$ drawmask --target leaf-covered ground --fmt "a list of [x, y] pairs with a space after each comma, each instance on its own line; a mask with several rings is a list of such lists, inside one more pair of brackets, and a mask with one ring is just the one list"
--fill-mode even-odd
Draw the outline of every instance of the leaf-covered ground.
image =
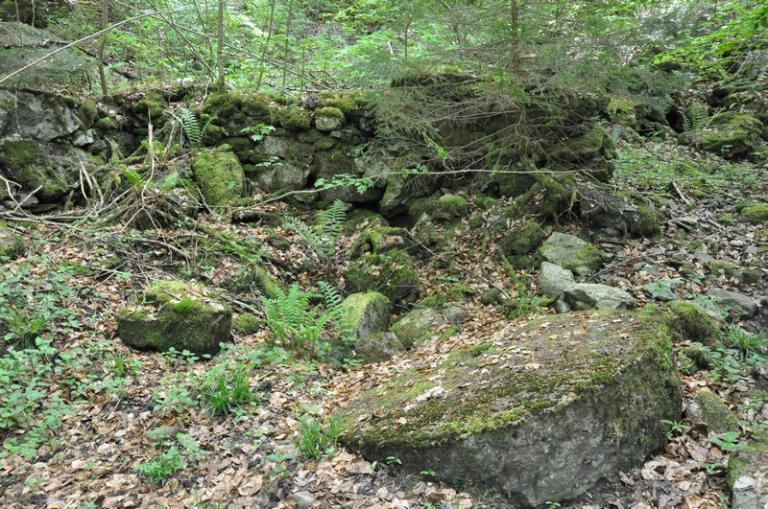
[[[237, 337], [234, 346], [213, 360], [196, 362], [182, 355], [143, 353], [128, 349], [116, 338], [115, 311], [153, 280], [180, 276], [220, 287], [238, 276], [250, 248], [267, 245], [266, 265], [281, 279], [308, 287], [320, 279], [338, 283], [346, 268], [346, 253], [356, 234], [342, 237], [335, 258], [322, 264], [292, 233], [276, 228], [279, 234], [291, 240], [290, 246], [274, 247], [274, 231], [259, 224], [233, 225], [206, 217], [200, 221], [239, 240], [240, 249], [231, 250], [198, 228], [133, 232], [117, 227], [94, 229], [81, 222], [75, 226], [39, 221], [22, 230], [31, 248], [26, 257], [4, 265], [1, 287], [6, 302], [24, 303], [44, 312], [45, 324], [29, 334], [50, 342], [26, 357], [6, 352], [0, 381], [4, 386], [0, 434], [6, 448], [0, 453], [0, 506], [9, 508], [248, 507], [451, 508], [484, 507], [474, 496], [431, 482], [429, 471], [412, 478], [399, 473], [397, 457], [376, 465], [339, 447], [318, 451], [319, 459], [311, 459], [298, 447], [302, 423], [314, 418], [323, 428], [331, 411], [361, 390], [408, 368], [433, 366], [449, 349], [481, 340], [510, 325], [502, 310], [479, 304], [479, 297], [492, 285], [518, 301], [521, 314], [535, 309], [535, 271], [509, 272], [492, 252], [481, 259], [484, 229], [465, 229], [457, 235], [456, 250], [441, 263], [424, 263], [419, 274], [426, 295], [449, 292], [458, 282], [471, 290], [462, 301], [470, 316], [457, 330], [441, 325], [423, 348], [380, 364], [341, 367], [298, 358], [270, 345], [268, 331]], [[593, 280], [625, 288], [644, 304], [666, 279], [679, 298], [694, 297], [713, 287], [734, 289], [758, 299], [765, 295], [768, 236], [765, 227], [739, 221], [739, 206], [766, 197], [766, 170], [747, 164], [735, 165], [686, 153], [668, 144], [623, 147], [616, 187], [641, 192], [655, 200], [668, 217], [658, 238], [635, 239], [595, 232], [596, 243], [606, 255], [606, 262]], [[768, 429], [768, 351], [748, 356], [727, 345], [714, 353], [708, 369], [690, 370], [683, 378], [687, 404], [702, 389], [714, 390], [726, 400], [741, 422], [739, 436], [725, 436], [685, 420], [670, 424], [669, 440], [664, 450], [634, 471], [624, 472], [574, 501], [572, 507], [648, 508], [653, 507], [723, 508], [729, 499], [724, 477], [729, 453]], [[200, 400], [198, 389], [220, 367], [246, 366], [253, 401], [216, 416]], [[257, 295], [227, 295], [237, 311], [259, 308]], [[766, 330], [768, 315], [763, 307], [755, 320], [738, 324], [753, 332]], [[140, 466], [150, 464], [169, 470], [164, 482], [154, 482]], [[745, 279], [743, 269], [757, 266], [757, 275]], [[558, 229], [575, 230], [579, 223], [566, 223]], [[37, 315], [31, 307], [20, 323]], [[681, 170], [677, 163], [682, 160], [693, 167]], [[679, 350], [692, 346], [682, 341]]]

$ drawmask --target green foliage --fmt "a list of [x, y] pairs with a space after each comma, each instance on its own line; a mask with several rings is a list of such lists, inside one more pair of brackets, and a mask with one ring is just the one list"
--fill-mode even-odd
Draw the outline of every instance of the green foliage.
[[224, 364], [219, 364], [205, 374], [200, 386], [200, 396], [205, 406], [215, 415], [233, 414], [238, 408], [258, 400], [251, 390], [249, 383], [247, 365], [238, 365], [229, 370]]
[[326, 455], [332, 453], [337, 442], [341, 431], [341, 423], [339, 418], [335, 416], [330, 418], [325, 424], [310, 416], [303, 416], [299, 418], [299, 435], [297, 446], [300, 452], [305, 456], [312, 459], [319, 459]]
[[283, 226], [298, 233], [304, 243], [321, 259], [327, 259], [335, 253], [337, 243], [342, 231], [348, 205], [340, 200], [336, 200], [326, 209], [317, 214], [314, 226], [310, 226], [296, 217], [287, 218], [284, 222]]
[[163, 455], [156, 458], [146, 463], [140, 465], [135, 468], [136, 471], [146, 476], [153, 484], [162, 484], [168, 479], [176, 473], [182, 470], [186, 467], [186, 463], [177, 448], [174, 446], [167, 450]]
[[188, 140], [192, 146], [197, 146], [201, 144], [202, 140], [202, 130], [199, 121], [194, 113], [184, 107], [178, 111], [178, 117]]
[[373, 178], [356, 176], [351, 174], [343, 173], [334, 175], [330, 181], [324, 178], [318, 178], [315, 182], [314, 187], [321, 190], [326, 190], [339, 188], [352, 187], [359, 194], [364, 194], [374, 186], [375, 182]]
[[275, 130], [274, 126], [262, 123], [258, 123], [258, 124], [251, 126], [246, 127], [241, 130], [241, 133], [249, 135], [249, 138], [255, 143], [261, 142], [270, 134]]
[[751, 334], [738, 327], [731, 327], [726, 333], [725, 340], [726, 345], [737, 349], [743, 360], [746, 360], [749, 356], [754, 355], [764, 354], [768, 353], [768, 337], [762, 334]]
[[[320, 340], [332, 324], [342, 343], [349, 333], [343, 322], [340, 309], [341, 299], [337, 289], [323, 282], [319, 282], [320, 292], [307, 292], [301, 289], [299, 285], [294, 283], [286, 292], [281, 289], [275, 298], [261, 298], [266, 318], [265, 323], [272, 331], [276, 344], [299, 354], [320, 355], [328, 353], [333, 345], [328, 340]], [[322, 301], [317, 306], [312, 302], [318, 298]]]

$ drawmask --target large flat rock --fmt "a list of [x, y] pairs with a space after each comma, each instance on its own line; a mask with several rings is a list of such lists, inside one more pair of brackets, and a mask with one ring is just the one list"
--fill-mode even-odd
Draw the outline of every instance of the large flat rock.
[[457, 487], [496, 492], [512, 507], [538, 506], [549, 500], [563, 500], [578, 495], [578, 486], [591, 486], [596, 482], [640, 461], [666, 442], [660, 419], [679, 419], [682, 389], [671, 359], [671, 342], [665, 326], [643, 315], [602, 311], [550, 316], [510, 327], [469, 347], [444, 354], [437, 364], [417, 365], [357, 395], [338, 412], [342, 419], [342, 443], [373, 461], [398, 456], [404, 469], [416, 473], [429, 469], [436, 471], [436, 477]]

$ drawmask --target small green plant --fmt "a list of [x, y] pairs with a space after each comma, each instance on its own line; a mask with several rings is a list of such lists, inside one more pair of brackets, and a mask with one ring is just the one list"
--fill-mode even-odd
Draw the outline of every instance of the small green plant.
[[326, 190], [347, 187], [351, 187], [355, 189], [358, 194], [364, 194], [375, 185], [374, 179], [369, 177], [361, 177], [345, 173], [332, 176], [334, 177], [330, 180], [323, 178], [318, 178], [315, 182], [314, 187], [321, 190]]
[[329, 259], [335, 252], [337, 243], [342, 231], [343, 223], [346, 218], [347, 204], [337, 199], [326, 209], [318, 213], [314, 225], [310, 226], [297, 218], [289, 218], [285, 220], [283, 226], [287, 229], [295, 231], [306, 245], [321, 259]]
[[740, 441], [740, 436], [738, 432], [730, 431], [709, 439], [709, 442], [715, 445], [724, 452], [730, 453], [741, 449], [745, 446]]
[[385, 463], [390, 466], [395, 465], [402, 465], [402, 459], [397, 456], [387, 456], [385, 459]]
[[241, 133], [249, 135], [249, 138], [255, 143], [261, 142], [270, 134], [275, 130], [274, 126], [262, 123], [258, 123], [258, 124], [251, 126], [246, 127], [241, 130]]
[[549, 500], [545, 502], [546, 507], [549, 508], [554, 509], [562, 507], [560, 506], [562, 505], [558, 502]]
[[248, 371], [244, 365], [239, 365], [229, 371], [225, 365], [220, 364], [216, 366], [207, 373], [201, 384], [200, 396], [205, 406], [209, 408], [214, 415], [223, 415], [232, 413], [237, 409], [257, 399], [251, 390], [248, 378]]
[[184, 469], [186, 466], [184, 459], [176, 447], [172, 446], [163, 455], [148, 462], [140, 465], [134, 469], [145, 476], [154, 484], [163, 484], [169, 478], [176, 473]]
[[300, 452], [308, 458], [318, 459], [325, 455], [329, 454], [334, 450], [340, 434], [340, 419], [334, 417], [328, 420], [325, 426], [315, 418], [310, 416], [304, 416], [299, 418], [299, 439], [297, 445]]
[[725, 341], [727, 345], [738, 350], [742, 360], [746, 360], [751, 354], [764, 354], [768, 349], [768, 337], [761, 334], [750, 334], [738, 327], [731, 327], [726, 334]]
[[691, 430], [691, 426], [681, 423], [677, 421], [665, 420], [661, 420], [661, 425], [662, 424], [668, 428], [667, 437], [668, 439], [672, 439], [675, 436], [685, 435], [687, 433]]

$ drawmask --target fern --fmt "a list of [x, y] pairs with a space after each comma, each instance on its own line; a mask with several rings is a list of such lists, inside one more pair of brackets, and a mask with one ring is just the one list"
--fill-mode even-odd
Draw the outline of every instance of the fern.
[[190, 144], [194, 146], [201, 144], [202, 140], [202, 130], [196, 115], [186, 108], [181, 108], [178, 113], [178, 117], [188, 140], [189, 140]]
[[702, 129], [706, 125], [708, 118], [708, 109], [706, 105], [698, 101], [690, 104], [686, 111], [681, 112], [683, 120], [683, 128], [685, 132], [696, 132]]
[[[328, 341], [320, 339], [324, 336], [328, 336], [327, 329], [333, 325], [341, 341], [347, 341], [351, 335], [347, 332], [351, 329], [345, 326], [342, 319], [341, 305], [342, 299], [337, 289], [328, 283], [321, 282], [317, 284], [320, 289], [318, 293], [304, 291], [295, 283], [286, 291], [280, 290], [275, 298], [261, 298], [266, 318], [266, 324], [272, 331], [277, 344], [299, 354], [308, 353], [315, 356], [327, 352], [333, 345]], [[321, 305], [314, 305], [312, 301], [320, 298]]]
[[325, 210], [319, 212], [316, 217], [316, 225], [310, 226], [296, 218], [289, 218], [284, 221], [283, 226], [298, 233], [306, 245], [317, 255], [321, 258], [328, 258], [334, 254], [338, 240], [341, 234], [343, 223], [346, 218], [347, 204], [337, 199]]

